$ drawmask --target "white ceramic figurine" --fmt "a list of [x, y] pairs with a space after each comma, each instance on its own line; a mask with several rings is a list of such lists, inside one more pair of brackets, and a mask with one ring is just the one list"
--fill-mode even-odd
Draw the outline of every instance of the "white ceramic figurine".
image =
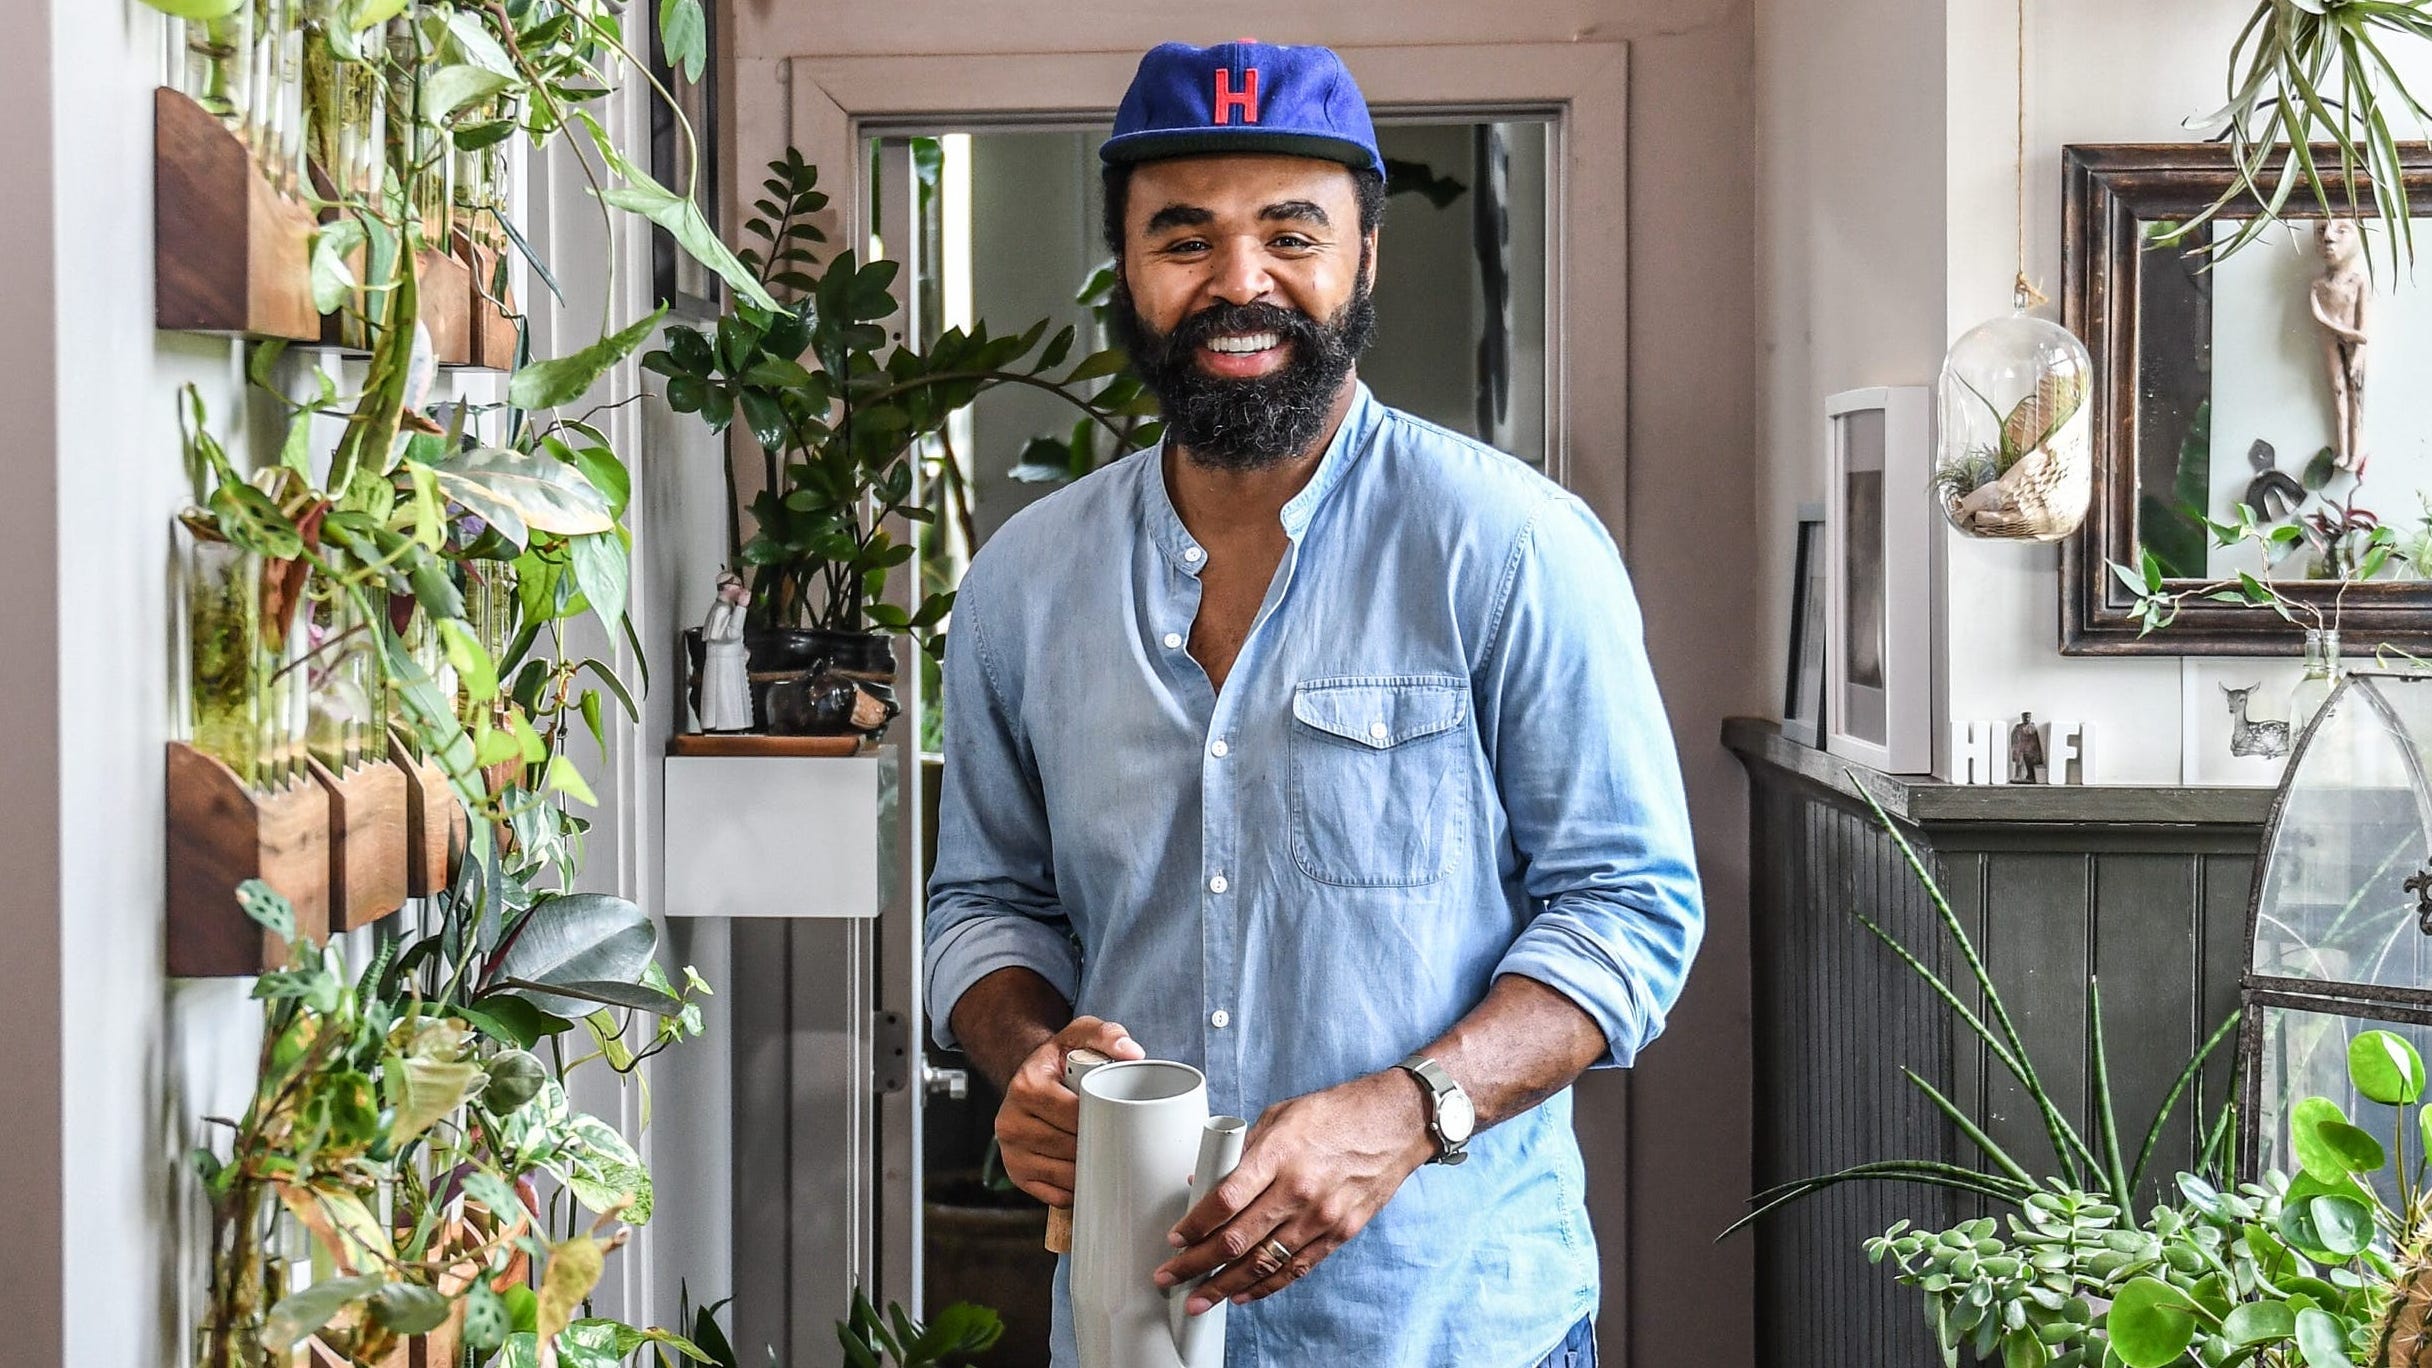
[[702, 628], [705, 653], [698, 707], [701, 730], [705, 732], [737, 732], [750, 730], [753, 720], [743, 621], [751, 597], [740, 574], [728, 570], [719, 577], [717, 598]]

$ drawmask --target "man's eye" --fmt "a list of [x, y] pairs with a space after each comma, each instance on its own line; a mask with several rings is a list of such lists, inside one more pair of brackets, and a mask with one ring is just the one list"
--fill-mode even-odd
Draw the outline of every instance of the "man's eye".
[[1198, 251], [1205, 250], [1207, 245], [1203, 240], [1195, 239], [1184, 239], [1169, 244], [1163, 249], [1170, 254], [1181, 254]]
[[1273, 240], [1273, 245], [1284, 250], [1303, 250], [1315, 245], [1312, 241], [1296, 234], [1284, 234]]

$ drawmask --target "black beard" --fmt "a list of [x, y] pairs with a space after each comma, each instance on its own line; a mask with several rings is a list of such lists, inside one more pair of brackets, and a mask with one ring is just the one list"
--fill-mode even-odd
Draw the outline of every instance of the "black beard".
[[[1322, 432], [1337, 395], [1374, 331], [1375, 311], [1364, 269], [1351, 298], [1323, 325], [1300, 311], [1271, 304], [1215, 304], [1185, 319], [1170, 333], [1159, 333], [1140, 316], [1124, 282], [1117, 278], [1110, 327], [1144, 385], [1159, 399], [1169, 441], [1202, 467], [1245, 472], [1272, 466], [1307, 449]], [[1292, 349], [1283, 368], [1259, 378], [1229, 378], [1210, 375], [1196, 363], [1196, 349], [1216, 335], [1275, 331]]]

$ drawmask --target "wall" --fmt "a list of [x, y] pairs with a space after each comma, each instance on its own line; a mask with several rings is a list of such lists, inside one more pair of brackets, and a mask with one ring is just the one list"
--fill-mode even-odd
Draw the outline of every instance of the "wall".
[[[1753, 325], [1750, 151], [1752, 12], [1744, 0], [1517, 0], [1489, 7], [1443, 0], [1349, 0], [1318, 11], [1273, 0], [1234, 6], [1217, 25], [1196, 9], [1119, 0], [1083, 0], [1058, 10], [1058, 32], [1086, 32], [1101, 50], [1135, 52], [1174, 37], [1375, 45], [1620, 40], [1631, 42], [1630, 155], [1609, 173], [1630, 176], [1631, 506], [1622, 537], [1645, 604], [1651, 650], [1669, 704], [1699, 827], [1712, 919], [1704, 955], [1665, 1039], [1625, 1081], [1600, 1076], [1582, 1085], [1578, 1117], [1606, 1251], [1608, 1344], [1627, 1338], [1631, 1362], [1728, 1366], [1750, 1362], [1748, 1245], [1712, 1243], [1748, 1193], [1749, 1085], [1744, 783], [1718, 741], [1721, 718], [1769, 705], [1778, 636], [1746, 633], [1764, 599], [1742, 568], [1757, 559], [1762, 539], [1746, 514], [1754, 496]], [[1042, 40], [1035, 16], [984, 0], [808, 7], [781, 0], [729, 0], [739, 80], [773, 81], [772, 59], [793, 55], [969, 54], [1035, 51]], [[729, 124], [744, 141], [783, 136], [767, 124], [770, 101], [729, 88]], [[1625, 1192], [1632, 1205], [1626, 1229], [1615, 1208]]]

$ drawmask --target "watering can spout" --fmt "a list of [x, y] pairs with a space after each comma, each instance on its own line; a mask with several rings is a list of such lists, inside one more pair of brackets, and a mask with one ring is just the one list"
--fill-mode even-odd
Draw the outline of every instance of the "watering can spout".
[[[1205, 1281], [1204, 1276], [1169, 1290], [1169, 1325], [1177, 1357], [1186, 1365], [1207, 1361], [1222, 1361], [1221, 1345], [1226, 1304], [1220, 1302], [1197, 1317], [1187, 1315], [1188, 1297]], [[1209, 1118], [1203, 1131], [1189, 1198], [1191, 1206], [1200, 1201], [1239, 1164], [1248, 1123], [1240, 1117], [1221, 1116]], [[1201, 1355], [1210, 1352], [1211, 1338], [1214, 1346], [1208, 1359]]]

